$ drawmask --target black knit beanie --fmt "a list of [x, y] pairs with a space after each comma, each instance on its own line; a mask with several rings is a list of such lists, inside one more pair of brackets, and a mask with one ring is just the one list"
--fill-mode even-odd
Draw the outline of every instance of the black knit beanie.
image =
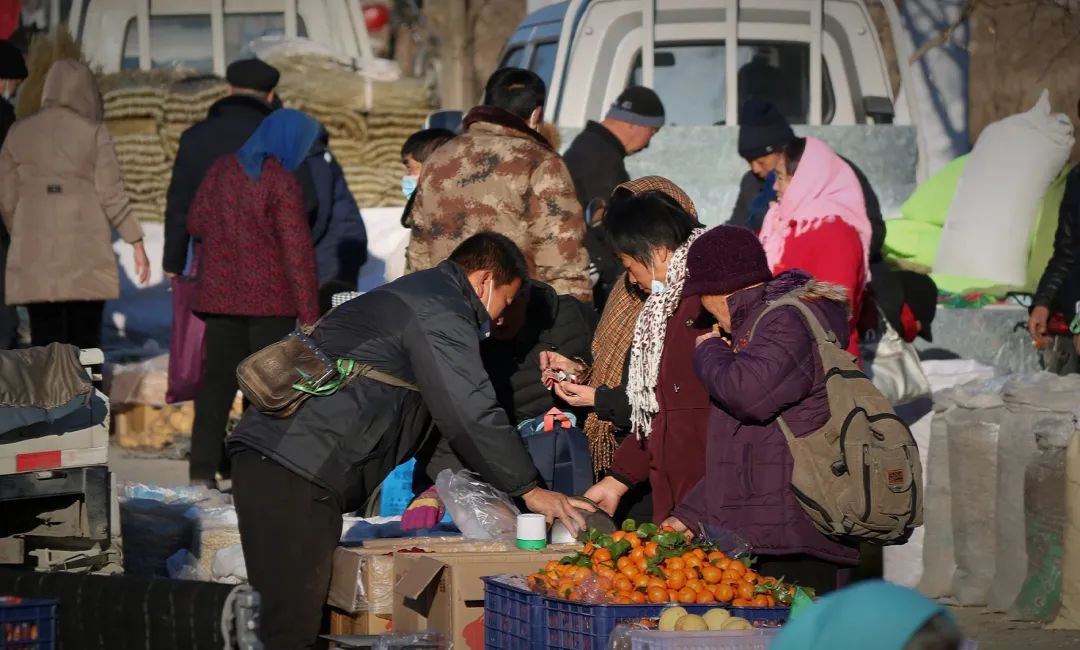
[[661, 128], [665, 123], [665, 112], [663, 104], [656, 92], [649, 88], [641, 86], [632, 86], [625, 89], [610, 108], [606, 117], [646, 127]]
[[740, 126], [738, 144], [739, 154], [749, 161], [781, 150], [795, 138], [795, 134], [779, 109], [771, 102], [750, 97], [741, 108], [739, 119]]
[[726, 295], [751, 286], [771, 280], [772, 276], [764, 250], [756, 235], [750, 230], [741, 226], [719, 225], [707, 231], [693, 243], [688, 252], [687, 263], [687, 274], [682, 296], [705, 295]]

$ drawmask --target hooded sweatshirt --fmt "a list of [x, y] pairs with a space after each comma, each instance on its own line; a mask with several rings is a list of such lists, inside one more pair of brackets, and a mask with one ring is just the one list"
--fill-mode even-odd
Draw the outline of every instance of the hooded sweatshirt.
[[130, 244], [142, 239], [143, 232], [129, 205], [112, 140], [102, 121], [103, 111], [102, 100], [90, 69], [76, 60], [59, 60], [51, 66], [44, 84], [41, 110], [11, 127], [0, 155], [0, 214], [11, 237], [6, 279], [6, 304], [115, 299], [119, 296], [119, 274], [112, 246], [112, 229]]

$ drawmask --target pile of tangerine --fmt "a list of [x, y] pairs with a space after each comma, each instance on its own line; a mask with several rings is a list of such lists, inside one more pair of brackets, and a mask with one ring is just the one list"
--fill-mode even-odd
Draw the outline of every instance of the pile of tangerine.
[[761, 576], [739, 559], [728, 558], [723, 552], [692, 548], [680, 555], [652, 563], [658, 571], [651, 570], [649, 559], [657, 556], [661, 549], [655, 541], [643, 542], [636, 533], [619, 531], [612, 535], [613, 541], [627, 540], [631, 546], [628, 553], [613, 560], [608, 549], [586, 544], [583, 553], [589, 560], [579, 565], [551, 560], [542, 571], [529, 576], [530, 587], [540, 590], [547, 590], [559, 597], [571, 600], [582, 600], [582, 586], [596, 587], [614, 604], [670, 603], [697, 604], [727, 603], [737, 607], [758, 607], [777, 606], [777, 601], [773, 593], [778, 589], [794, 589], [781, 584], [774, 578]]

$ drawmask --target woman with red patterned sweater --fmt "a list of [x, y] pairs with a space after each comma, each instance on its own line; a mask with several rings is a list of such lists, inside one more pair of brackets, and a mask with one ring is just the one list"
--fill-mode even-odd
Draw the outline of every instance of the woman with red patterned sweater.
[[301, 188], [292, 174], [305, 159], [321, 129], [317, 120], [297, 110], [279, 109], [266, 118], [239, 151], [216, 160], [200, 186], [187, 219], [189, 233], [202, 243], [198, 264], [198, 293], [195, 311], [206, 321], [204, 379], [197, 398], [189, 473], [192, 484], [216, 486], [215, 475], [222, 464], [225, 427], [237, 389], [236, 368], [245, 357], [286, 336], [298, 323], [311, 324], [318, 318], [317, 284], [314, 251]]

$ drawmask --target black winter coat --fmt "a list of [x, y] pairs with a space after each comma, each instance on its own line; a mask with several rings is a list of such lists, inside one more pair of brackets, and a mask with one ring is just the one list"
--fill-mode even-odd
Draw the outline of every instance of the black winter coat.
[[[533, 281], [525, 325], [514, 340], [508, 341], [489, 339], [480, 346], [484, 365], [493, 383], [499, 401], [513, 423], [540, 416], [555, 406], [566, 409], [566, 404], [556, 404], [555, 395], [540, 382], [539, 354], [544, 350], [555, 351], [569, 358], [580, 358], [591, 364], [591, 341], [597, 322], [596, 312], [571, 296], [559, 296], [551, 286]], [[577, 414], [581, 422], [587, 412]]]
[[[616, 186], [631, 180], [624, 164], [627, 153], [621, 141], [599, 122], [589, 121], [584, 129], [573, 141], [563, 157], [574, 183], [577, 196], [584, 210], [593, 198], [602, 198], [608, 202]], [[585, 241], [591, 261], [599, 278], [594, 288], [594, 304], [598, 312], [602, 311], [607, 297], [624, 270], [611, 247], [601, 224], [587, 229]]]
[[276, 419], [249, 408], [229, 440], [230, 454], [244, 448], [254, 449], [334, 494], [345, 513], [359, 508], [395, 466], [415, 455], [436, 426], [465, 464], [495, 487], [517, 497], [538, 485], [539, 477], [528, 453], [499, 404], [480, 357], [480, 330], [489, 317], [460, 266], [447, 261], [432, 269], [414, 273], [352, 300], [330, 313], [312, 335], [317, 345], [331, 358], [354, 359], [419, 387], [419, 393], [364, 378], [354, 380], [333, 395], [309, 398], [291, 418]]
[[224, 98], [212, 105], [205, 120], [194, 125], [182, 134], [166, 199], [163, 267], [166, 272], [182, 274], [187, 260], [189, 237], [186, 224], [188, 211], [205, 174], [219, 157], [236, 152], [249, 138], [261, 122], [273, 110], [265, 102], [253, 97], [242, 95], [233, 95]]
[[1053, 253], [1043, 274], [1036, 291], [1034, 302], [1035, 306], [1045, 306], [1054, 311], [1061, 311], [1069, 320], [1074, 315], [1076, 302], [1080, 297], [1080, 269], [1076, 266], [1080, 255], [1080, 174], [1080, 165], [1072, 168], [1067, 177], [1065, 192], [1059, 210], [1059, 219], [1054, 242]]

